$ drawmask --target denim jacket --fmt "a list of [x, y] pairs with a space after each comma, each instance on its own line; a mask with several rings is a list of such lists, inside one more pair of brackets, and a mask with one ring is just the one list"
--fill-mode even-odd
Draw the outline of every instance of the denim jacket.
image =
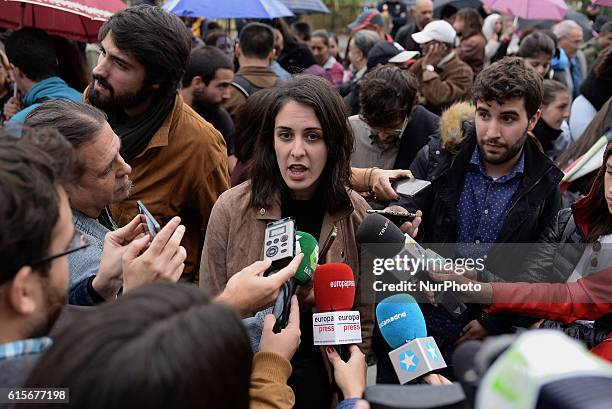
[[70, 276], [70, 288], [69, 303], [77, 305], [94, 305], [100, 302], [99, 297], [93, 290], [91, 286], [91, 281], [98, 271], [102, 253], [105, 235], [110, 231], [96, 220], [72, 208], [73, 221], [77, 232], [85, 236], [90, 245], [84, 250], [68, 255]]

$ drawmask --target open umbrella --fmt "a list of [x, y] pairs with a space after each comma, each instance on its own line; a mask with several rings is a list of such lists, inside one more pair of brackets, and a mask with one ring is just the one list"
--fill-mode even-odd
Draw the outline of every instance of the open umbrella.
[[471, 8], [478, 9], [483, 3], [479, 0], [434, 0], [433, 3], [434, 14], [440, 11], [440, 9], [446, 5], [451, 4], [459, 10], [463, 8]]
[[281, 0], [291, 11], [297, 14], [309, 14], [322, 13], [329, 14], [330, 12], [326, 5], [320, 0]]
[[279, 0], [171, 0], [163, 6], [164, 9], [182, 17], [229, 18], [251, 18], [270, 19], [295, 15]]
[[562, 20], [567, 12], [568, 7], [563, 0], [481, 0], [484, 4], [499, 12], [504, 12], [527, 20], [538, 19]]
[[15, 29], [22, 27], [34, 27], [39, 28], [51, 34], [65, 37], [74, 40], [86, 42], [97, 42], [98, 31], [101, 26], [112, 14], [123, 9], [127, 6], [120, 0], [80, 0], [76, 1], [66, 0], [0, 0], [0, 27]]
[[[575, 21], [583, 30], [583, 37], [584, 41], [589, 41], [593, 36], [593, 29], [590, 21], [587, 16], [579, 12], [569, 9], [564, 18], [565, 19]], [[532, 27], [542, 30], [543, 29], [549, 29], [559, 21], [546, 19], [530, 20], [519, 19], [519, 29], [522, 31]]]

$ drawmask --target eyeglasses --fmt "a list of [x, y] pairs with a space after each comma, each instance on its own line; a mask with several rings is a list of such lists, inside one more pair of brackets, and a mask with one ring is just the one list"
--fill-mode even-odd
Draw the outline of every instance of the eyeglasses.
[[401, 128], [400, 129], [390, 130], [380, 130], [372, 128], [372, 132], [376, 135], [381, 138], [385, 137], [394, 138], [399, 138], [403, 133], [404, 132], [408, 122], [410, 116], [406, 116], [406, 117]]
[[37, 260], [25, 264], [32, 266], [32, 267], [47, 263], [57, 258], [65, 256], [87, 248], [90, 245], [85, 236], [76, 232], [75, 233], [71, 241], [70, 249], [60, 253], [52, 255], [47, 256]]

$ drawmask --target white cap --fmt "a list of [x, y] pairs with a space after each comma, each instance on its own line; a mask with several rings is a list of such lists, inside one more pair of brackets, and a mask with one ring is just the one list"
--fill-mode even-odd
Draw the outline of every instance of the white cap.
[[412, 37], [415, 42], [419, 44], [423, 44], [432, 41], [436, 41], [450, 44], [454, 44], [456, 36], [456, 32], [450, 24], [443, 20], [436, 20], [427, 24], [421, 32], [412, 34]]
[[390, 59], [389, 60], [388, 62], [393, 63], [403, 63], [411, 59], [413, 59], [421, 53], [417, 51], [409, 51], [403, 50], [405, 51], [402, 51], [398, 54]]

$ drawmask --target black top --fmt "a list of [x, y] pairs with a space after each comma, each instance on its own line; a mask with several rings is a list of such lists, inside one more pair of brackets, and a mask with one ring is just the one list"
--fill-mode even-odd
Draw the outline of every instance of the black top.
[[421, 51], [420, 45], [413, 40], [412, 35], [413, 34], [419, 31], [414, 23], [413, 24], [405, 25], [398, 30], [395, 36], [395, 40], [405, 49], [409, 51]]
[[[295, 396], [295, 408], [300, 409], [325, 408], [330, 407], [332, 392], [328, 382], [327, 373], [319, 347], [313, 346], [312, 319], [313, 310], [302, 310], [300, 316], [301, 342], [299, 347], [291, 361], [293, 372], [287, 383], [293, 389]], [[310, 200], [294, 200], [288, 191], [282, 192], [281, 200], [282, 217], [293, 217], [298, 231], [307, 232], [318, 240], [322, 226], [324, 213], [323, 205], [319, 195], [315, 194], [315, 198]]]
[[278, 63], [287, 71], [291, 74], [298, 74], [313, 65], [318, 64], [307, 44], [298, 44], [298, 45], [289, 49], [285, 49], [278, 58]]
[[214, 107], [212, 108], [200, 108], [196, 109], [197, 113], [214, 126], [222, 135], [226, 143], [228, 156], [234, 154], [234, 134], [235, 128], [233, 120], [227, 111], [222, 107]]
[[296, 230], [306, 232], [310, 234], [316, 239], [318, 240], [322, 226], [324, 214], [323, 204], [320, 195], [315, 195], [315, 198], [308, 200], [294, 200], [288, 192], [282, 194], [282, 203], [281, 207], [282, 211], [282, 217], [291, 217], [295, 220]]
[[428, 141], [430, 136], [436, 134], [439, 130], [439, 117], [422, 106], [417, 105], [408, 122], [400, 140], [400, 145], [396, 161], [394, 165], [394, 169], [409, 169], [413, 161], [417, 154]]

